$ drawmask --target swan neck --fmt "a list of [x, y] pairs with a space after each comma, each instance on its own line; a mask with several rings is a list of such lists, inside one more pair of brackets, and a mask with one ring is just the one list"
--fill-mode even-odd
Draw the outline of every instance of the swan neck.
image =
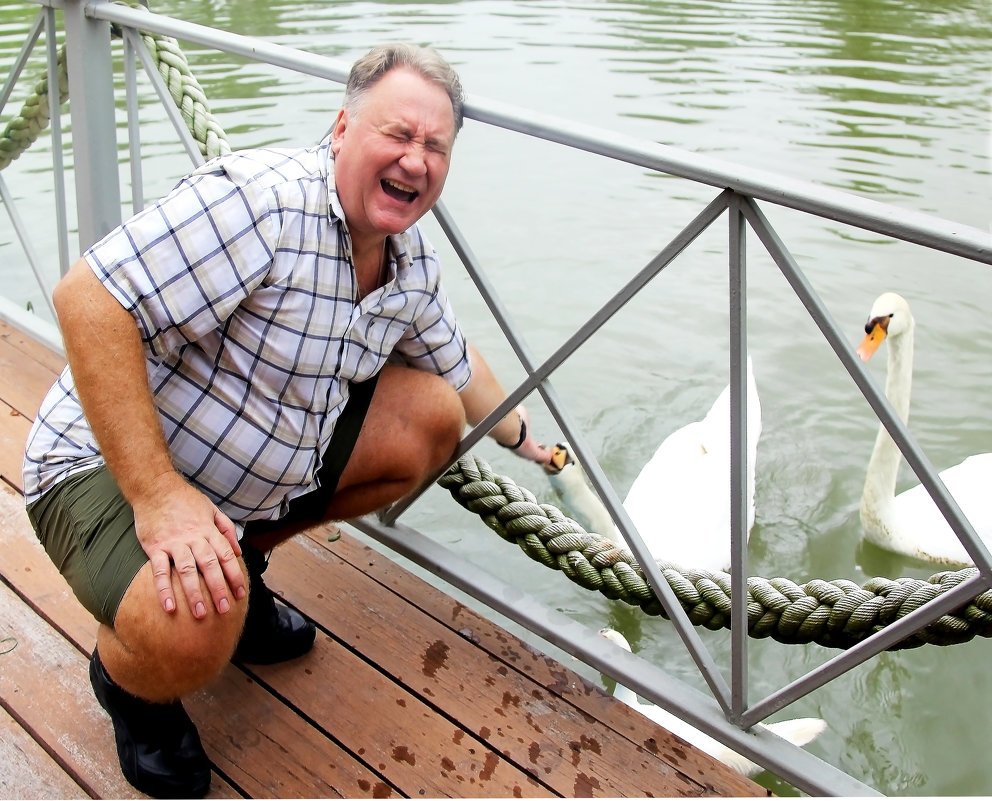
[[[885, 388], [886, 397], [901, 420], [906, 423], [909, 417], [913, 363], [913, 328], [911, 327], [896, 336], [892, 337], [888, 342], [887, 373]], [[880, 423], [868, 469], [864, 498], [872, 497], [874, 503], [888, 502], [894, 499], [899, 466], [903, 455], [884, 426]]]
[[885, 389], [886, 396], [903, 422], [908, 421], [910, 406], [914, 351], [914, 332], [912, 326], [899, 335], [892, 338], [889, 344], [887, 364], [887, 375]]
[[617, 682], [613, 694], [616, 699], [628, 705], [636, 708], [639, 705], [639, 701], [635, 692], [629, 688]]

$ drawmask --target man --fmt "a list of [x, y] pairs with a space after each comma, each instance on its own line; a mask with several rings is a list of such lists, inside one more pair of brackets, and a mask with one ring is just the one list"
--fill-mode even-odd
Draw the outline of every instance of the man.
[[[267, 549], [316, 521], [365, 514], [403, 496], [451, 457], [467, 422], [475, 425], [506, 396], [484, 361], [466, 342], [440, 284], [438, 258], [415, 224], [440, 196], [462, 115], [463, 95], [455, 72], [433, 50], [391, 44], [374, 50], [354, 64], [331, 135], [306, 150], [254, 150], [221, 157], [196, 170], [163, 200], [131, 219], [87, 251], [56, 288], [54, 298], [70, 364], [49, 393], [30, 436], [25, 459], [25, 485], [30, 519], [47, 551], [79, 598], [101, 623], [89, 670], [95, 694], [112, 718], [123, 775], [138, 789], [153, 796], [202, 797], [209, 787], [209, 765], [195, 728], [177, 699], [214, 679], [234, 653], [245, 662], [277, 662], [304, 654], [314, 642], [314, 625], [275, 600], [260, 579]], [[491, 436], [525, 458], [546, 463], [550, 453], [528, 436], [526, 411], [520, 406], [492, 429]]]

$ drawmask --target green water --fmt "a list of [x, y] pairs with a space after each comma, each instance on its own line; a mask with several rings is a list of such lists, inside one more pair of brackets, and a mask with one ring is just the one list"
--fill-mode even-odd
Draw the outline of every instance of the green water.
[[[630, 2], [289, 2], [152, 0], [153, 9], [350, 61], [380, 40], [407, 39], [436, 45], [458, 68], [468, 93], [826, 185], [988, 230], [992, 203], [989, 160], [992, 12], [987, 2], [892, 2], [881, 0]], [[715, 191], [469, 123], [460, 136], [444, 198], [537, 358], [547, 355], [690, 220]], [[861, 544], [857, 509], [876, 422], [770, 260], [753, 240], [748, 249], [750, 335], [764, 419], [757, 469], [757, 520], [748, 549], [752, 573], [794, 579], [929, 576], [940, 568], [908, 562]], [[726, 228], [719, 227], [701, 238], [555, 376], [554, 386], [583, 426], [620, 498], [664, 435], [703, 414], [727, 379]], [[909, 298], [918, 322], [911, 428], [938, 469], [992, 447], [989, 419], [991, 269], [766, 206], [786, 243], [851, 340], [857, 342], [874, 296], [892, 288]], [[831, 727], [809, 750], [884, 793], [894, 795], [983, 795], [992, 793], [992, 773], [983, 747], [992, 737], [992, 717], [981, 710], [989, 688], [988, 641], [885, 654], [798, 702], [780, 716], [818, 715]], [[527, 560], [436, 489], [410, 509], [409, 522], [594, 628], [608, 623], [624, 630], [638, 650], [692, 684], [700, 684], [668, 624], [620, 607]], [[338, 88], [190, 46], [184, 49], [234, 147], [311, 142], [325, 133], [341, 98]], [[481, 344], [507, 385], [520, 377], [511, 356], [439, 232], [433, 237], [447, 263], [448, 284], [470, 335]], [[749, 698], [759, 699], [833, 655], [818, 646], [798, 647], [758, 641], [751, 645]], [[146, 86], [142, 115], [146, 196], [161, 195], [189, 166]], [[51, 218], [48, 140], [3, 172], [22, 216], [30, 220]], [[41, 307], [6, 215], [0, 216], [0, 266], [7, 298]], [[36, 9], [8, 1], [0, 9], [0, 68], [6, 73]], [[544, 475], [484, 442], [479, 451], [498, 469], [550, 500]], [[548, 442], [558, 437], [550, 416], [537, 401], [531, 406], [535, 427]], [[55, 280], [57, 254], [47, 233], [32, 243]], [[728, 664], [729, 644], [724, 633], [705, 633], [718, 662]], [[881, 383], [883, 361], [871, 368]]]

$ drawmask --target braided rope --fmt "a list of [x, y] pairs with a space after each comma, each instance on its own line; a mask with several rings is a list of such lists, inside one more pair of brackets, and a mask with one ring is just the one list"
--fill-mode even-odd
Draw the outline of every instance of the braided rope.
[[[495, 474], [485, 461], [467, 454], [437, 481], [459, 504], [477, 515], [503, 539], [517, 544], [531, 558], [562, 573], [581, 586], [642, 609], [646, 614], [666, 616], [661, 604], [631, 553], [599, 535], [587, 532], [553, 505], [538, 503], [534, 495], [505, 476]], [[847, 649], [979, 573], [976, 568], [938, 573], [925, 580], [872, 578], [862, 586], [848, 580], [813, 580], [801, 586], [786, 578], [747, 578], [748, 634], [755, 638], [771, 638], [786, 644], [814, 643], [834, 648]], [[660, 570], [693, 624], [715, 630], [731, 627], [731, 579], [727, 573], [687, 569], [659, 561]], [[908, 649], [926, 644], [950, 645], [992, 635], [992, 589], [895, 645], [889, 650]]]
[[[172, 37], [142, 33], [141, 37], [195, 141], [202, 156], [207, 159], [230, 152], [225, 131], [214, 118], [202, 88], [191, 71], [187, 60], [176, 40]], [[0, 170], [4, 169], [31, 146], [50, 123], [47, 74], [35, 83], [34, 94], [28, 97], [17, 115], [6, 127], [0, 138]], [[69, 98], [65, 45], [58, 52], [59, 106], [65, 105]], [[122, 3], [126, 5], [143, 8], [139, 3]]]
[[202, 88], [191, 71], [187, 59], [175, 39], [165, 36], [142, 33], [142, 40], [157, 64], [158, 69], [180, 113], [198, 145], [201, 155], [207, 159], [230, 152], [225, 131], [214, 118]]
[[[0, 170], [5, 168], [33, 144], [50, 123], [48, 78], [47, 74], [34, 85], [34, 94], [28, 97], [18, 114], [6, 127], [0, 137]], [[59, 49], [58, 58], [59, 106], [64, 105], [68, 99], [68, 81], [66, 69], [65, 47]]]

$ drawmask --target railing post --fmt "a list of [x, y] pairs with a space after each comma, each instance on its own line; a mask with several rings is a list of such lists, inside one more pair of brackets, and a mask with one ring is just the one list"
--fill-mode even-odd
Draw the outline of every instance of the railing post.
[[747, 336], [746, 227], [739, 194], [734, 193], [728, 204], [729, 234], [729, 275], [730, 407], [731, 459], [728, 479], [730, 486], [731, 560], [732, 646], [731, 716], [738, 723], [747, 707], [748, 669], [748, 624], [746, 591], [748, 571], [747, 548], [749, 535], [748, 520], [748, 456], [749, 450], [747, 416], [756, 412], [747, 408], [747, 365], [748, 351]]
[[64, 10], [74, 169], [77, 204], [77, 217], [80, 249], [86, 249], [121, 222], [121, 200], [116, 133], [110, 24], [86, 17], [84, 0], [65, 0]]

